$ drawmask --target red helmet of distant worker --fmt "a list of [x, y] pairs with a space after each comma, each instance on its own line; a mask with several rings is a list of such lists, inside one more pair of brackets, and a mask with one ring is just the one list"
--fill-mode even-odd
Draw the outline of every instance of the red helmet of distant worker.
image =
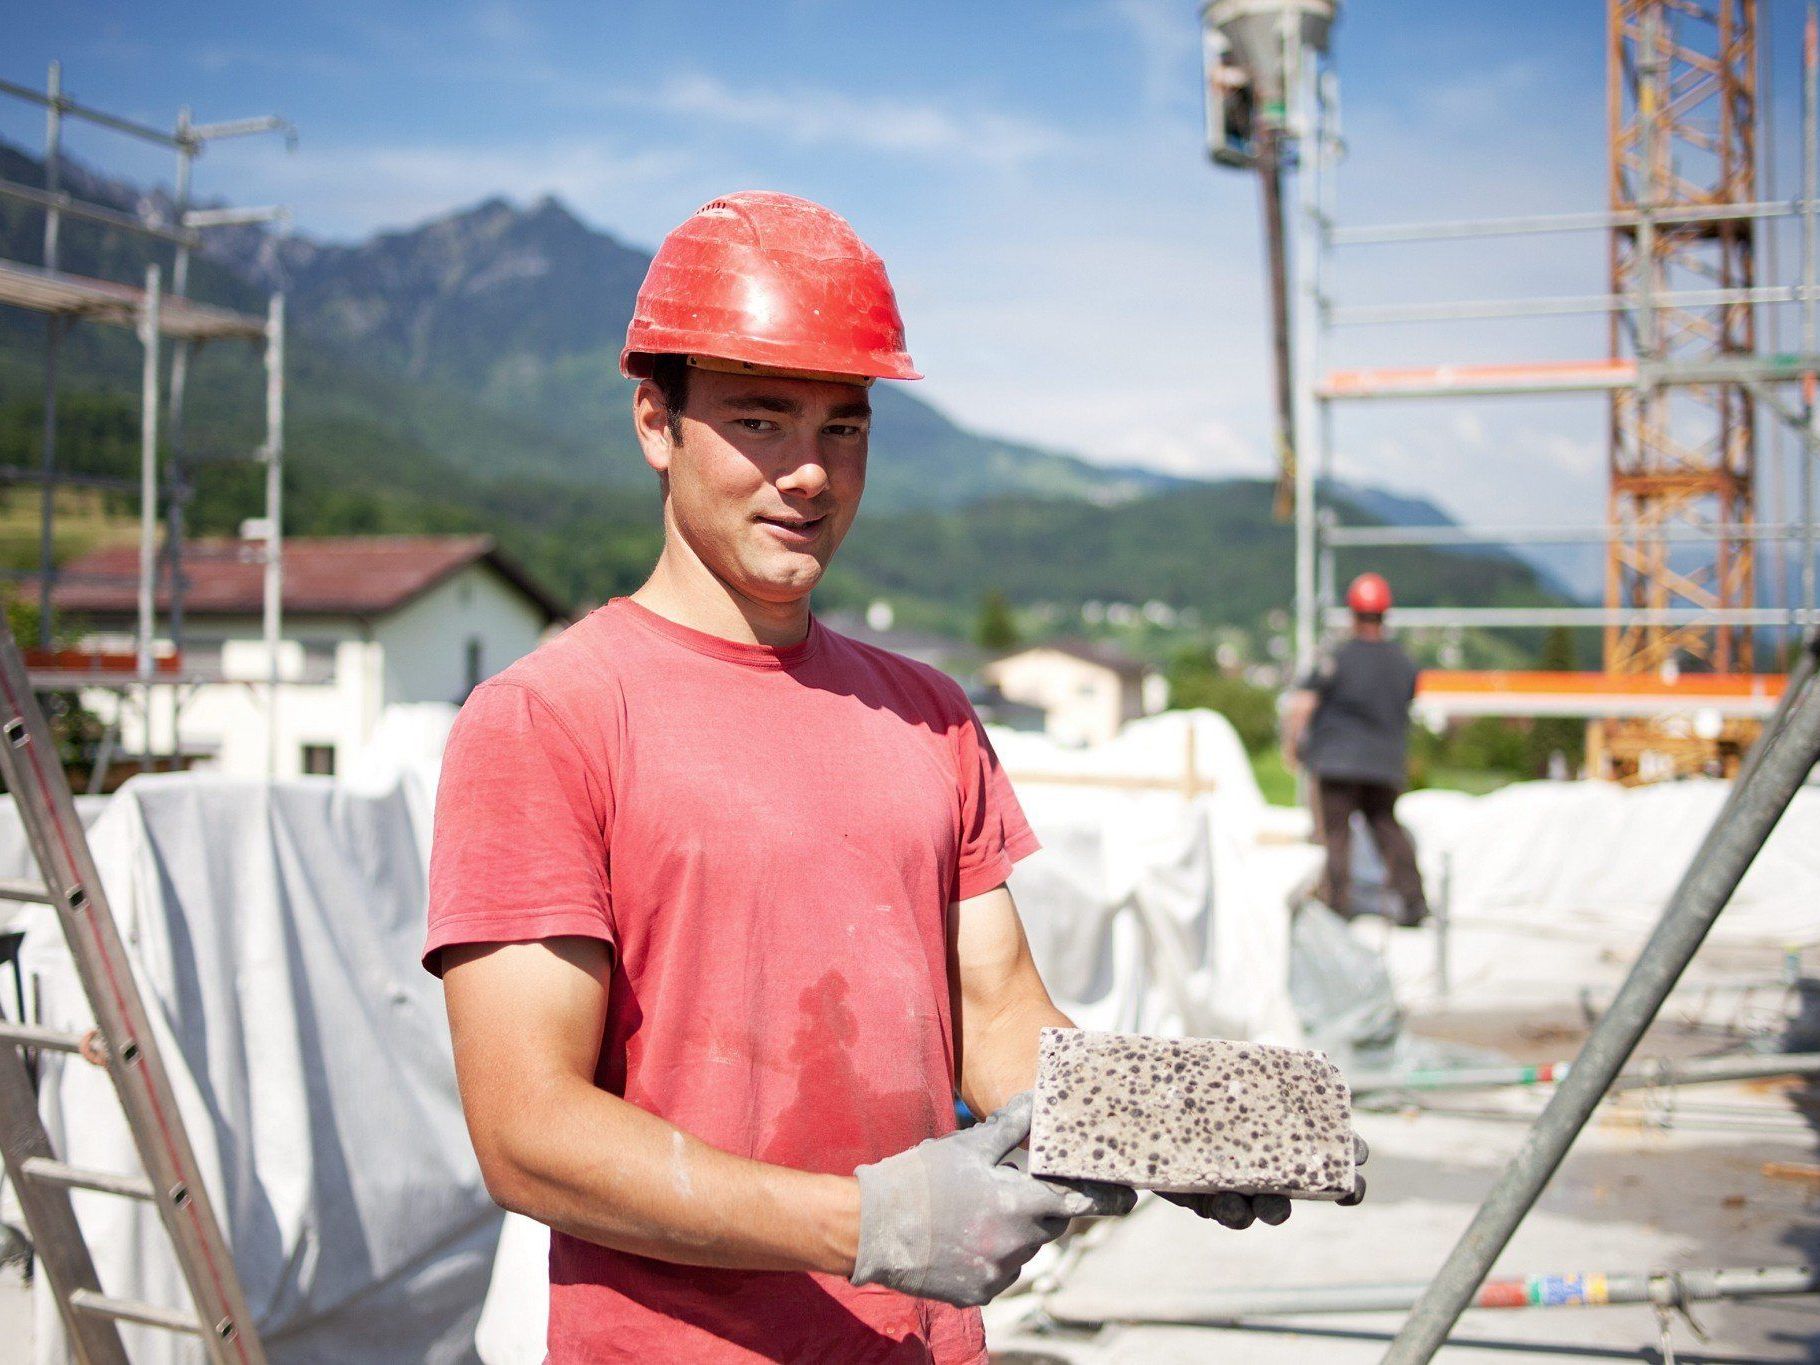
[[1372, 571], [1357, 576], [1348, 588], [1346, 598], [1348, 607], [1354, 612], [1363, 615], [1384, 615], [1394, 603], [1389, 583], [1380, 575]]
[[882, 261], [837, 213], [807, 200], [776, 192], [744, 191], [711, 200], [663, 239], [640, 289], [621, 358], [621, 371], [630, 378], [648, 378], [656, 354], [679, 353], [711, 368], [857, 382], [877, 379], [920, 379], [905, 348], [904, 326]]

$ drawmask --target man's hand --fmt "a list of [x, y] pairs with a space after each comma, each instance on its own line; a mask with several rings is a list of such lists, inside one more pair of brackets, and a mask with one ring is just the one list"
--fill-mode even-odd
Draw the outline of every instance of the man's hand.
[[[1162, 1198], [1234, 1230], [1242, 1230], [1259, 1221], [1271, 1226], [1280, 1225], [1288, 1219], [1292, 1210], [1291, 1199], [1275, 1194], [1244, 1195], [1232, 1191], [1196, 1194], [1161, 1193]], [[1364, 1176], [1356, 1176], [1352, 1193], [1337, 1201], [1342, 1206], [1355, 1206], [1363, 1200], [1366, 1190]], [[1355, 1166], [1363, 1166], [1369, 1158], [1369, 1148], [1363, 1139], [1354, 1134]]]
[[1020, 1268], [1044, 1245], [1061, 1234], [1072, 1217], [1125, 1214], [1135, 1203], [1135, 1192], [1121, 1186], [1076, 1181], [1065, 1186], [1033, 1177], [1006, 1163], [1006, 1157], [1028, 1137], [1033, 1097], [1025, 1091], [976, 1127], [935, 1139], [857, 1171], [860, 1188], [860, 1232], [853, 1284], [879, 1283], [908, 1293], [966, 1307], [984, 1304], [1015, 1282]]

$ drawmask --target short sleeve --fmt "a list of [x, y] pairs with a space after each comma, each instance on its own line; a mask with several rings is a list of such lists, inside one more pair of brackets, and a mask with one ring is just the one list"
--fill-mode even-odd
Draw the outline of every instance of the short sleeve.
[[1331, 656], [1323, 655], [1298, 683], [1297, 690], [1312, 692], [1319, 696], [1324, 697], [1332, 685], [1336, 673], [1335, 662]]
[[429, 881], [428, 933], [423, 956], [424, 967], [440, 976], [440, 951], [450, 945], [485, 942], [526, 942], [561, 936], [584, 936], [615, 943], [609, 873], [610, 788], [601, 758], [591, 763], [562, 722], [538, 695], [513, 683], [492, 682], [476, 690], [461, 709], [446, 746], [437, 793]]
[[1007, 880], [1014, 864], [1041, 847], [1029, 825], [1009, 781], [976, 715], [967, 705], [965, 721], [955, 730], [962, 824], [954, 900], [964, 900], [994, 889]]

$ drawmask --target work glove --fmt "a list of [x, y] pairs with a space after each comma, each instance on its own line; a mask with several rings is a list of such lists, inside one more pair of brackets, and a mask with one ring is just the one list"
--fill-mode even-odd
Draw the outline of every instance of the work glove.
[[1042, 1246], [1059, 1236], [1074, 1217], [1121, 1215], [1132, 1209], [1136, 1193], [1122, 1186], [1083, 1181], [1057, 1182], [1034, 1177], [1007, 1163], [1012, 1152], [1028, 1138], [1033, 1096], [1025, 1091], [979, 1125], [919, 1145], [857, 1171], [861, 1196], [859, 1248], [851, 1281], [857, 1285], [874, 1283], [965, 1308], [984, 1304], [1014, 1283], [1021, 1268]]
[[[1282, 1194], [1246, 1195], [1234, 1192], [1188, 1193], [1159, 1192], [1162, 1198], [1234, 1230], [1243, 1230], [1258, 1221], [1274, 1226], [1286, 1222], [1292, 1210], [1291, 1200]], [[1342, 1206], [1355, 1206], [1364, 1199], [1366, 1188], [1364, 1177], [1355, 1175], [1355, 1186], [1351, 1193], [1336, 1202]], [[1363, 1166], [1369, 1158], [1369, 1149], [1364, 1139], [1354, 1133], [1355, 1166]]]

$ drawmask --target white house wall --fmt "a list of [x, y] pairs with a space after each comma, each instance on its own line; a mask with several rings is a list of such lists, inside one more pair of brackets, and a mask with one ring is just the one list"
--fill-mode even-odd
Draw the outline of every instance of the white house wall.
[[393, 614], [375, 623], [373, 635], [384, 651], [384, 703], [441, 702], [461, 703], [468, 691], [467, 642], [472, 638], [482, 641], [481, 679], [493, 675], [538, 645], [545, 624], [541, 612], [489, 568], [476, 563]]
[[[476, 563], [391, 615], [370, 623], [356, 618], [293, 617], [284, 620], [281, 674], [293, 677], [279, 689], [274, 776], [289, 777], [302, 774], [304, 746], [329, 746], [339, 773], [370, 740], [385, 706], [398, 703], [461, 702], [467, 691], [467, 641], [482, 641], [481, 676], [490, 676], [537, 646], [545, 625], [541, 613], [489, 568]], [[201, 763], [241, 777], [267, 773], [269, 724], [261, 620], [251, 617], [201, 619], [187, 629], [192, 662], [212, 670], [226, 661], [249, 679], [189, 688], [178, 721], [184, 751], [205, 756]], [[92, 688], [82, 693], [85, 706], [106, 723], [119, 714], [119, 753], [130, 757], [146, 747], [141, 705], [135, 692], [121, 710], [118, 693]], [[154, 688], [151, 733], [153, 753], [172, 753], [171, 688]]]

